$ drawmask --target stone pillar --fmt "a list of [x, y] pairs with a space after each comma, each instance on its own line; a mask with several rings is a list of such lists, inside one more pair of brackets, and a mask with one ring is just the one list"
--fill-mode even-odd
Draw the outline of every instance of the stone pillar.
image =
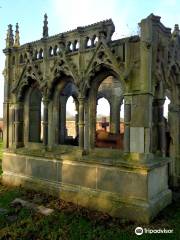
[[172, 159], [171, 163], [170, 164], [170, 184], [174, 187], [180, 186], [180, 106], [174, 104], [170, 104], [169, 107], [168, 120], [169, 124], [171, 141], [170, 142], [170, 156]]
[[44, 107], [43, 118], [43, 145], [46, 146], [48, 145], [48, 102], [47, 100], [43, 100]]
[[130, 129], [131, 113], [131, 104], [127, 103], [125, 103], [124, 108], [124, 120], [125, 126], [124, 141], [124, 152], [130, 152]]
[[23, 145], [23, 119], [22, 117], [23, 113], [23, 109], [21, 103], [16, 103], [15, 108], [15, 123], [14, 121], [15, 127], [15, 138], [14, 145], [15, 143], [15, 148], [22, 147]]
[[113, 102], [111, 102], [110, 107], [110, 132], [115, 134], [119, 134], [120, 132], [120, 105], [118, 100], [116, 99], [115, 98]]
[[158, 109], [157, 108], [158, 112], [158, 128], [159, 148], [161, 149], [159, 149], [163, 157], [164, 155], [165, 157], [166, 151], [165, 146], [166, 146], [165, 129], [165, 124], [163, 115], [164, 103], [165, 100], [163, 99], [159, 100], [158, 101], [158, 107], [157, 105]]
[[8, 148], [9, 146], [9, 102], [4, 102], [3, 105], [3, 143], [5, 148]]
[[9, 48], [5, 49], [3, 51], [5, 54], [6, 55], [5, 68], [3, 72], [4, 78], [4, 95], [3, 112], [3, 142], [4, 148], [8, 148], [9, 146], [9, 115], [10, 103], [10, 99], [9, 95], [10, 89], [11, 69], [10, 67], [11, 63], [11, 49]]
[[66, 133], [66, 107], [67, 97], [65, 96], [61, 96], [60, 99], [60, 120], [59, 118], [60, 124], [60, 129], [59, 134], [60, 134], [59, 138], [60, 140], [60, 144], [64, 144], [65, 143]]
[[78, 101], [75, 101], [75, 105], [77, 114], [75, 116], [75, 126], [76, 136], [79, 136], [79, 131], [78, 133], [79, 129], [78, 124], [79, 120], [78, 109], [79, 109], [79, 105]]
[[78, 98], [79, 102], [79, 147], [82, 149], [84, 149], [84, 99], [85, 98], [82, 97]]
[[87, 99], [86, 98], [84, 105], [85, 103], [85, 109], [84, 114], [85, 112], [85, 117], [84, 122], [85, 120], [84, 135], [84, 148], [87, 149], [89, 148], [89, 131], [88, 133], [89, 127], [89, 107]]

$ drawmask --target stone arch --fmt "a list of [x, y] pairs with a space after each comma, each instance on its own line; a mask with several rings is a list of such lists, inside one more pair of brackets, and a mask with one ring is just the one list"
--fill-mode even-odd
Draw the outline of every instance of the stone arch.
[[43, 50], [42, 47], [39, 51], [39, 59], [43, 59]]
[[49, 53], [49, 57], [52, 57], [54, 53], [53, 54], [53, 50], [52, 46], [50, 46], [48, 51]]
[[[88, 104], [89, 111], [88, 114], [89, 115], [88, 118], [89, 123], [85, 125], [89, 125], [90, 126], [88, 135], [88, 139], [90, 148], [94, 148], [95, 146], [95, 140], [96, 132], [95, 127], [96, 111], [96, 107], [97, 95], [98, 89], [100, 85], [103, 81], [105, 79], [109, 76], [112, 76], [116, 78], [116, 79], [120, 79], [119, 76], [119, 74], [106, 65], [102, 64], [98, 70], [91, 75], [90, 76], [88, 87], [85, 91], [85, 95], [87, 98], [89, 103]], [[119, 80], [123, 93], [125, 88], [124, 84]]]
[[[76, 100], [77, 101], [78, 92], [76, 86], [72, 77], [64, 74], [60, 75], [62, 76], [57, 77], [52, 80], [51, 85], [49, 89], [49, 101], [50, 99], [49, 106], [49, 142], [56, 145], [65, 143], [65, 139], [66, 131], [65, 126], [66, 126], [65, 122], [66, 112], [66, 102], [69, 96], [73, 96]], [[72, 89], [67, 90], [68, 86], [74, 86], [75, 89], [76, 87], [76, 91]], [[69, 90], [69, 95], [68, 93]]]
[[24, 56], [24, 60], [27, 61], [27, 53], [25, 53]]
[[41, 109], [42, 95], [41, 91], [37, 88], [31, 88], [29, 91], [28, 102], [28, 106], [29, 114], [28, 119], [29, 117], [29, 127], [28, 125], [29, 133], [29, 142], [33, 142], [37, 143], [41, 142]]
[[16, 61], [15, 56], [13, 56], [12, 61], [12, 65], [15, 65], [15, 59]]
[[37, 60], [38, 58], [38, 53], [37, 48], [34, 52], [34, 60]]
[[93, 35], [92, 40], [92, 44], [91, 42], [92, 47], [95, 47], [98, 41], [98, 37], [95, 35]]
[[22, 54], [21, 53], [19, 60], [20, 65], [21, 64], [24, 63], [24, 59]]
[[58, 51], [58, 46], [56, 44], [53, 49], [53, 55], [56, 56], [57, 56], [58, 52], [57, 49]]
[[73, 51], [77, 51], [79, 48], [79, 44], [78, 40], [75, 40], [73, 44]]
[[66, 47], [68, 52], [72, 52], [73, 50], [73, 45], [71, 41], [68, 42]]
[[180, 147], [179, 149], [180, 143], [180, 120], [179, 122], [180, 116], [180, 89], [179, 85], [180, 79], [180, 67], [178, 63], [172, 63], [170, 67], [169, 68], [169, 72], [165, 87], [165, 90], [167, 95], [170, 100], [170, 103], [168, 107], [168, 116], [169, 132], [170, 138], [169, 155], [172, 159], [170, 164], [169, 165], [169, 177], [170, 175], [169, 181], [170, 185], [176, 186], [178, 184], [177, 181], [177, 177], [178, 169], [180, 169], [180, 158], [177, 156], [180, 156]]
[[[113, 66], [108, 65], [104, 63], [102, 63], [96, 66], [97, 63], [95, 62], [94, 66], [89, 73], [84, 84], [84, 88], [83, 88], [85, 96], [89, 90], [89, 89], [93, 84], [97, 88], [102, 81], [104, 81], [101, 79], [104, 79], [109, 76], [113, 76], [118, 79], [119, 79], [121, 86], [123, 90], [123, 92], [125, 92], [127, 87], [125, 82], [122, 77], [113, 67]], [[97, 79], [97, 76], [101, 76], [101, 77]], [[98, 80], [93, 80], [96, 79]]]
[[91, 41], [90, 37], [86, 37], [85, 42], [85, 48], [90, 48], [91, 46]]

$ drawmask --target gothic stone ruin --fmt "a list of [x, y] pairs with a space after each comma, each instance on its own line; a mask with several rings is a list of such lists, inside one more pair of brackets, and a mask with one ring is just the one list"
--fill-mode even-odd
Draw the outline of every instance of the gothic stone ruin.
[[[4, 144], [3, 167], [3, 180], [4, 184], [20, 185], [41, 190], [60, 197], [65, 200], [94, 209], [107, 212], [111, 215], [141, 222], [149, 222], [156, 216], [158, 212], [171, 203], [172, 196], [169, 187], [178, 187], [180, 183], [180, 31], [177, 24], [172, 34], [170, 28], [166, 28], [160, 21], [160, 17], [152, 14], [140, 22], [140, 35], [115, 40], [111, 39], [115, 29], [111, 19], [52, 36], [48, 36], [48, 29], [47, 14], [44, 19], [43, 35], [40, 40], [22, 45], [19, 42], [19, 28], [17, 23], [14, 40], [12, 25], [8, 26], [5, 52], [6, 58], [4, 73], [5, 82], [4, 103]], [[96, 116], [97, 100], [104, 97], [109, 101], [111, 115], [109, 124], [110, 132], [105, 136], [106, 131], [102, 132], [98, 140], [106, 139], [109, 143], [104, 147], [97, 145]], [[71, 95], [74, 100], [77, 112], [76, 119], [76, 137], [69, 139], [66, 130], [66, 102]], [[123, 135], [119, 129], [120, 108], [124, 100], [124, 120], [125, 130]], [[165, 97], [170, 98], [168, 122], [163, 116]], [[116, 144], [116, 139], [120, 144]]]

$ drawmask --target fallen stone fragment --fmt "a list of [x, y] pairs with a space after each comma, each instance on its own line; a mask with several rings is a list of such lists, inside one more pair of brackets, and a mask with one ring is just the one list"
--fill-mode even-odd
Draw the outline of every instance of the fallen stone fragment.
[[11, 215], [7, 217], [8, 221], [13, 222], [17, 220], [18, 216], [16, 215]]
[[9, 211], [7, 209], [1, 208], [0, 209], [0, 215], [3, 215], [7, 213]]
[[41, 205], [39, 205], [23, 200], [19, 198], [16, 198], [14, 201], [13, 199], [12, 206], [17, 204], [21, 204], [23, 207], [27, 207], [26, 208], [35, 210], [37, 212], [41, 213], [43, 215], [47, 216], [53, 213], [54, 211], [53, 209], [47, 208]]

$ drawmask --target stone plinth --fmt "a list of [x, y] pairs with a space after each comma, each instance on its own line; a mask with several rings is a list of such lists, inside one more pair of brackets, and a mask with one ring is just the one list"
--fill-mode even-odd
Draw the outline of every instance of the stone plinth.
[[26, 151], [19, 153], [5, 152], [3, 160], [3, 183], [17, 186], [19, 185], [31, 188], [43, 190], [47, 193], [58, 196], [62, 199], [87, 207], [109, 213], [110, 215], [144, 223], [148, 223], [166, 206], [171, 203], [171, 192], [168, 188], [168, 182], [167, 167], [168, 159], [155, 159], [146, 160], [141, 156], [134, 158], [134, 156], [122, 154], [117, 150], [110, 150], [106, 149], [106, 153], [102, 154], [103, 149], [97, 151], [87, 156], [80, 156], [80, 154], [63, 154], [59, 155], [43, 154], [39, 157], [28, 154], [24, 154]]

